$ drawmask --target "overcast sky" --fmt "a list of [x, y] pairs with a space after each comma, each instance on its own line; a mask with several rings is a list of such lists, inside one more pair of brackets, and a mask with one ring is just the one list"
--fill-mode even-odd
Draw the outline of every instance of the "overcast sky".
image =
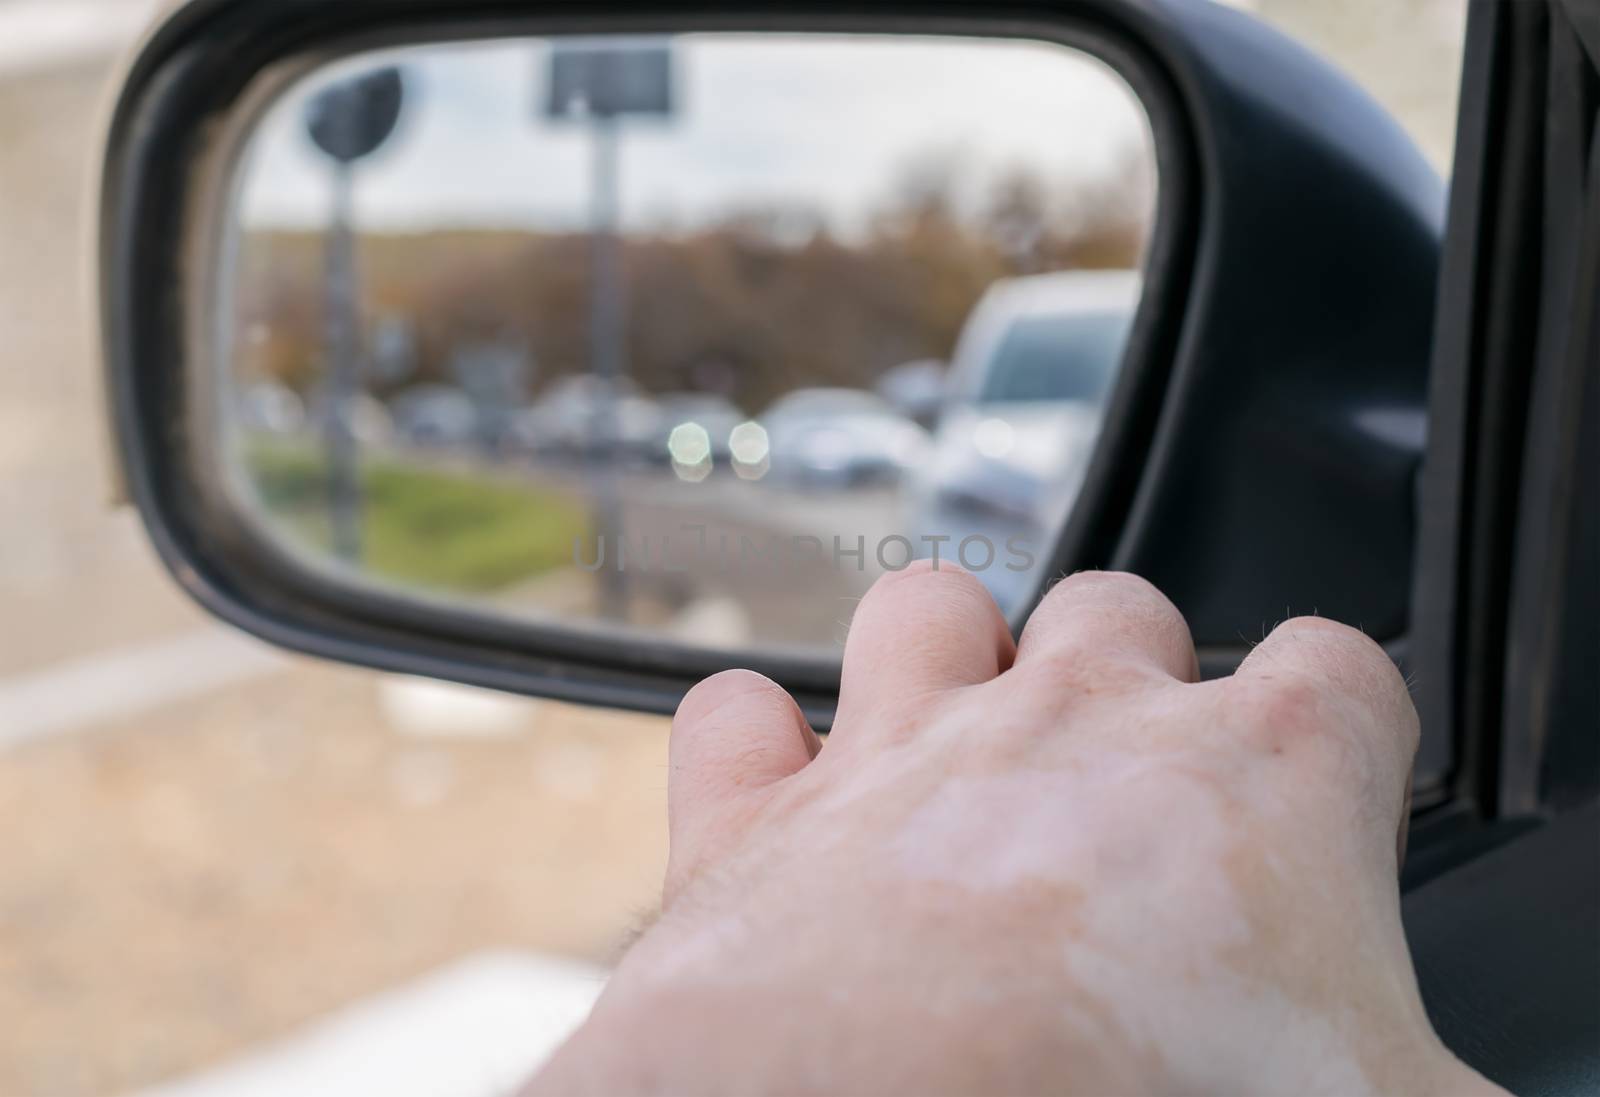
[[[815, 209], [845, 233], [884, 199], [911, 164], [935, 156], [952, 161], [971, 194], [1003, 172], [1022, 166], [1062, 186], [1110, 171], [1120, 158], [1148, 154], [1148, 127], [1142, 108], [1124, 83], [1099, 62], [1055, 44], [1016, 41], [860, 36], [716, 34], [672, 38], [677, 110], [669, 120], [635, 118], [624, 123], [621, 188], [624, 220], [631, 226], [690, 225], [733, 208], [792, 204]], [[389, 143], [358, 170], [358, 220], [364, 228], [423, 228], [438, 225], [507, 225], [578, 229], [587, 219], [591, 140], [586, 127], [542, 118], [550, 50], [546, 39], [437, 46], [373, 55], [328, 70], [294, 88], [272, 108], [250, 148], [242, 194], [242, 218], [248, 227], [323, 224], [328, 206], [329, 166], [303, 133], [306, 102], [321, 87], [354, 71], [396, 62], [404, 68], [407, 99], [399, 129]]]

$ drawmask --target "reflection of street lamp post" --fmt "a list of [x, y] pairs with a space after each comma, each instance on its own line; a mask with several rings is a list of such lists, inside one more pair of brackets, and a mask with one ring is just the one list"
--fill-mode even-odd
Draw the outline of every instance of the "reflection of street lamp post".
[[[625, 318], [626, 314], [625, 287], [622, 277], [619, 232], [619, 125], [615, 115], [595, 113], [590, 124], [592, 139], [591, 182], [591, 247], [592, 281], [590, 317], [591, 371], [600, 382], [606, 398], [602, 403], [607, 414], [612, 415], [627, 372]], [[611, 432], [600, 434], [600, 440], [618, 437], [615, 418], [600, 425]]]
[[333, 162], [332, 200], [325, 261], [325, 315], [328, 361], [326, 442], [328, 463], [330, 524], [333, 552], [350, 563], [360, 559], [360, 488], [355, 436], [350, 422], [359, 388], [358, 355], [358, 302], [352, 225], [354, 164], [380, 147], [391, 135], [398, 119], [404, 91], [399, 71], [389, 67], [331, 87], [312, 99], [304, 119], [311, 139]]
[[552, 50], [546, 116], [556, 120], [576, 119], [588, 123], [592, 139], [590, 365], [598, 396], [589, 425], [592, 451], [599, 455], [591, 482], [592, 522], [599, 554], [610, 540], [613, 566], [599, 569], [600, 613], [614, 620], [626, 618], [626, 579], [623, 569], [621, 537], [623, 527], [615, 457], [605, 449], [621, 440], [618, 405], [627, 374], [625, 286], [621, 271], [619, 150], [622, 115], [667, 117], [672, 111], [670, 50], [664, 44], [626, 40], [608, 45], [558, 44]]

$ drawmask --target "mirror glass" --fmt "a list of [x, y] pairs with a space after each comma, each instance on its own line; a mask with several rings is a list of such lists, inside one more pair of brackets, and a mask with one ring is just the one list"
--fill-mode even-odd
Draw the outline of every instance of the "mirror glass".
[[1028, 609], [1084, 474], [1135, 312], [1157, 190], [1149, 119], [1125, 82], [1097, 58], [1053, 42], [939, 36], [699, 34], [458, 42], [364, 54], [304, 74], [264, 101], [239, 147], [220, 254], [215, 404], [225, 484], [253, 530], [295, 561], [337, 581], [575, 630], [619, 630], [701, 648], [813, 655], [835, 652], [856, 601], [878, 575], [922, 556], [957, 561], [981, 577], [1013, 618]]

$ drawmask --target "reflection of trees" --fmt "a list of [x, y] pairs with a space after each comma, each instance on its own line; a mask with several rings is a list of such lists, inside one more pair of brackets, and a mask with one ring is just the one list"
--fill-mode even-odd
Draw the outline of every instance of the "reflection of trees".
[[[630, 375], [646, 390], [721, 389], [751, 411], [790, 388], [819, 384], [870, 385], [881, 372], [908, 359], [948, 357], [968, 311], [994, 279], [1052, 269], [1137, 266], [1150, 213], [1145, 162], [1130, 158], [1112, 175], [1063, 192], [1020, 169], [1000, 176], [965, 206], [957, 197], [956, 165], [946, 157], [912, 164], [887, 204], [849, 236], [830, 232], [813, 210], [771, 207], [736, 210], [695, 230], [630, 235], [623, 244], [628, 296]], [[589, 241], [582, 233], [538, 233], [516, 230], [452, 230], [363, 235], [361, 257], [369, 317], [402, 316], [409, 322], [420, 381], [450, 381], [451, 358], [459, 348], [496, 341], [529, 348], [539, 384], [584, 368], [588, 347]], [[252, 233], [242, 250], [241, 349], [248, 374], [275, 377], [303, 390], [309, 387], [320, 345], [319, 238], [312, 233]]]
[[1136, 262], [1152, 212], [1154, 183], [1149, 162], [1142, 154], [1129, 149], [1112, 173], [1088, 179], [1070, 191], [1052, 190], [1027, 171], [1015, 171], [1001, 176], [990, 189], [981, 215], [983, 232], [1000, 246], [1018, 269], [1032, 272], [1083, 267], [1098, 268], [1131, 266]]

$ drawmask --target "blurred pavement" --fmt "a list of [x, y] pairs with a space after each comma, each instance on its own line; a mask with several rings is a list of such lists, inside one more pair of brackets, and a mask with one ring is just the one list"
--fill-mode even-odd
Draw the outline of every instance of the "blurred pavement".
[[[312, 1076], [342, 1077], [339, 1057], [304, 1057], [305, 1039], [360, 1049], [373, 1017], [427, 1022], [390, 1061], [417, 1081], [484, 1066], [524, 1069], [539, 1049], [541, 995], [570, 1024], [576, 1000], [555, 955], [604, 964], [631, 923], [652, 905], [663, 861], [665, 722], [502, 697], [320, 664], [273, 651], [212, 621], [187, 602], [157, 564], [131, 512], [109, 509], [92, 331], [84, 274], [88, 178], [113, 50], [129, 42], [151, 4], [138, 0], [0, 0], [0, 498], [0, 865], [0, 1095], [110, 1094], [171, 1079], [267, 1043], [308, 1093]], [[308, 1020], [420, 978], [431, 1005], [415, 1014], [373, 1006], [305, 1031]], [[254, 1092], [245, 1065], [175, 1093]], [[439, 1021], [508, 1011], [475, 1045]], [[501, 960], [464, 981], [426, 973], [485, 952]], [[524, 1031], [524, 1047], [508, 1047], [508, 1032]], [[444, 1083], [410, 1092], [463, 1092]]]

